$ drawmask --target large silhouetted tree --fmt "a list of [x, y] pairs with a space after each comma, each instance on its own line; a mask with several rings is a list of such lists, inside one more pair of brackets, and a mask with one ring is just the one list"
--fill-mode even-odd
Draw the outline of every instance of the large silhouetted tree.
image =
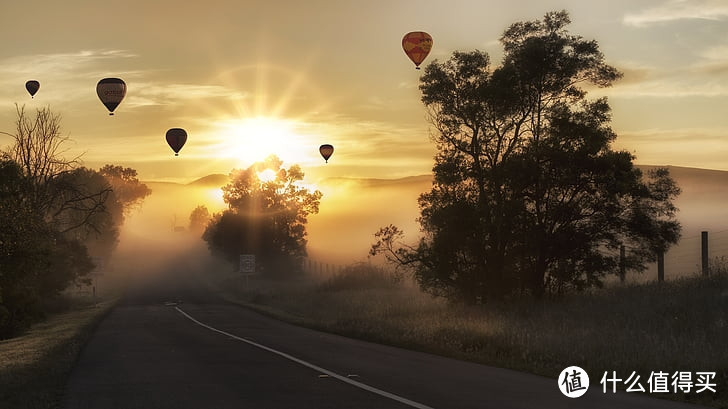
[[66, 158], [67, 149], [65, 145], [70, 139], [61, 133], [61, 120], [60, 115], [52, 112], [48, 107], [37, 109], [34, 116], [28, 115], [23, 107], [17, 107], [16, 133], [5, 133], [13, 138], [13, 143], [5, 153], [9, 158], [20, 166], [23, 176], [31, 182], [25, 192], [26, 205], [45, 217], [58, 230], [63, 233], [87, 227], [96, 214], [104, 212], [104, 203], [112, 189], [108, 185], [100, 189], [86, 189], [83, 184], [73, 183], [71, 173], [80, 166], [79, 156]]
[[501, 65], [492, 69], [488, 55], [479, 51], [454, 53], [449, 60], [428, 65], [421, 80], [422, 101], [430, 111], [437, 147], [432, 190], [420, 196], [420, 223], [425, 234], [415, 246], [401, 245], [402, 232], [393, 225], [380, 230], [371, 254], [384, 253], [394, 262], [411, 268], [422, 287], [434, 293], [471, 302], [478, 299], [499, 297], [520, 290], [540, 296], [546, 292], [600, 285], [603, 275], [619, 271], [618, 246], [625, 243], [630, 250], [625, 261], [628, 268], [643, 271], [645, 263], [678, 239], [680, 230], [672, 201], [680, 191], [664, 168], [651, 172], [646, 180], [632, 162], [634, 158], [629, 152], [613, 150], [610, 145], [616, 136], [610, 127], [611, 113], [606, 99], [587, 100], [582, 84], [606, 87], [622, 75], [606, 63], [596, 42], [568, 33], [569, 15], [565, 11], [548, 13], [543, 20], [511, 24], [500, 39], [505, 52]]
[[33, 190], [32, 181], [27, 178], [18, 164], [6, 157], [0, 160], [0, 339], [14, 335], [32, 322], [42, 317], [45, 312], [44, 301], [56, 295], [72, 281], [84, 277], [93, 267], [91, 260], [82, 244], [62, 233], [46, 220], [45, 215], [36, 211], [33, 207], [28, 205], [27, 193]]
[[[308, 215], [317, 213], [321, 192], [317, 190], [312, 192], [299, 184], [303, 179], [304, 174], [297, 164], [286, 169], [282, 167], [282, 161], [275, 156], [270, 156], [266, 160], [256, 163], [244, 170], [234, 170], [231, 175], [231, 182], [222, 188], [228, 209], [221, 213], [214, 215], [203, 235], [213, 253], [222, 255], [230, 261], [237, 264], [239, 254], [255, 254], [257, 263], [266, 274], [285, 274], [297, 270], [300, 266], [301, 258], [306, 255], [306, 225]], [[260, 174], [265, 171], [271, 173], [275, 178], [262, 180]]]
[[[65, 143], [70, 139], [61, 133], [60, 116], [47, 108], [37, 109], [34, 115], [29, 115], [23, 107], [18, 107], [15, 133], [4, 133], [12, 137], [13, 142], [0, 156], [0, 259], [0, 338], [13, 335], [46, 312], [45, 301], [57, 295], [73, 281], [84, 281], [94, 266], [89, 255], [89, 248], [93, 256], [107, 258], [116, 245], [125, 207], [138, 202], [150, 191], [136, 180], [136, 171], [110, 166], [104, 168], [106, 175], [80, 166], [78, 157], [67, 158]], [[116, 180], [112, 175], [116, 169], [125, 176]]]

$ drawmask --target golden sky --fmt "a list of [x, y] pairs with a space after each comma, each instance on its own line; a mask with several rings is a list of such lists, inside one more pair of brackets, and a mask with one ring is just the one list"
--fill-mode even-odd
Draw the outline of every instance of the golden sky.
[[[211, 173], [225, 173], [276, 152], [287, 164], [300, 163], [310, 180], [335, 176], [390, 178], [429, 173], [434, 149], [417, 85], [419, 74], [401, 50], [401, 38], [408, 31], [426, 31], [434, 37], [433, 51], [424, 63], [446, 59], [454, 50], [487, 50], [496, 64], [501, 58], [498, 37], [514, 21], [540, 19], [547, 11], [567, 9], [572, 18], [571, 32], [598, 40], [607, 60], [626, 74], [611, 90], [595, 90], [591, 96], [608, 95], [614, 112], [613, 125], [619, 136], [615, 146], [636, 153], [638, 163], [728, 169], [728, 2], [724, 0], [560, 0], [506, 1], [472, 0], [274, 1], [212, 0], [192, 2], [161, 0], [89, 1], [69, 0], [55, 2], [26, 0], [1, 3], [0, 13], [0, 131], [13, 132], [16, 102], [30, 110], [47, 105], [62, 115], [64, 132], [75, 141], [70, 150], [84, 153], [84, 164], [96, 168], [106, 163], [135, 167], [143, 180], [187, 181]], [[110, 117], [96, 96], [95, 85], [103, 77], [121, 77], [128, 85], [127, 97]], [[189, 139], [177, 158], [163, 140], [167, 128], [186, 128]], [[316, 150], [325, 142], [337, 148], [326, 166]], [[42, 82], [39, 91], [32, 100], [23, 87], [30, 78]], [[5, 146], [9, 139], [0, 136], [0, 145]]]

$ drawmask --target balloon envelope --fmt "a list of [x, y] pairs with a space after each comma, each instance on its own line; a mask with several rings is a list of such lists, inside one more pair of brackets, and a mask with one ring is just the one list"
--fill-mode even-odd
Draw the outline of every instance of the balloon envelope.
[[187, 139], [187, 134], [185, 130], [180, 128], [172, 128], [167, 131], [166, 136], [166, 140], [169, 145], [175, 153], [175, 156], [178, 156], [179, 151], [181, 150], [185, 143]]
[[429, 53], [433, 44], [433, 39], [428, 33], [419, 31], [407, 33], [402, 40], [402, 47], [407, 55], [415, 64], [418, 70], [419, 66]]
[[26, 89], [32, 97], [36, 94], [40, 87], [40, 83], [38, 81], [34, 80], [28, 80], [25, 85]]
[[109, 115], [113, 115], [113, 112], [123, 99], [126, 93], [126, 85], [124, 81], [118, 78], [104, 78], [97, 83], [97, 94], [102, 103], [106, 106], [110, 113]]
[[320, 153], [327, 163], [328, 159], [330, 158], [334, 151], [334, 147], [332, 145], [328, 144], [322, 144], [319, 149]]

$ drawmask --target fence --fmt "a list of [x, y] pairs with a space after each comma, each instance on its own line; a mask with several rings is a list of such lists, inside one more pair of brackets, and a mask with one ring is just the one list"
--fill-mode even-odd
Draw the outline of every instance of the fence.
[[728, 257], [728, 229], [715, 232], [704, 231], [681, 239], [678, 244], [670, 248], [666, 253], [657, 255], [657, 262], [650, 265], [645, 275], [648, 279], [656, 277], [658, 281], [663, 281], [667, 278], [675, 278], [696, 273], [708, 276], [711, 272], [711, 260], [722, 257]]
[[323, 276], [332, 275], [340, 272], [345, 266], [345, 265], [327, 262], [315, 259], [309, 258], [304, 258], [302, 261], [302, 270], [307, 273], [314, 276]]
[[[718, 257], [728, 257], [728, 229], [715, 232], [704, 231], [681, 239], [676, 245], [671, 247], [666, 253], [657, 255], [657, 262], [650, 264], [644, 275], [640, 276], [641, 280], [650, 280], [656, 277], [658, 281], [685, 276], [698, 272], [704, 275], [710, 275], [711, 261]], [[312, 258], [303, 258], [302, 263], [302, 271], [315, 276], [329, 276], [339, 272], [347, 265], [328, 262]], [[626, 278], [626, 271], [623, 270], [620, 278], [623, 282]], [[624, 247], [620, 252], [620, 257], [625, 258]]]

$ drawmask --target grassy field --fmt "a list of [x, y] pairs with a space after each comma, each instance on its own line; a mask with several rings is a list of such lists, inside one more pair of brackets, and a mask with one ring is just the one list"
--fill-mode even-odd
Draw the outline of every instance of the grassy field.
[[110, 300], [96, 305], [89, 300], [75, 299], [69, 311], [50, 316], [48, 320], [35, 325], [22, 336], [0, 342], [0, 408], [20, 408], [37, 409], [54, 408], [58, 406], [67, 377], [81, 349], [97, 324], [114, 303]]
[[690, 401], [728, 409], [728, 276], [725, 272], [708, 277], [690, 277], [667, 282], [612, 287], [588, 293], [538, 301], [522, 299], [479, 306], [452, 305], [423, 293], [413, 286], [394, 283], [380, 272], [367, 272], [365, 268], [356, 268], [325, 281], [299, 280], [292, 282], [250, 281], [247, 285], [239, 278], [229, 278], [225, 287], [233, 290], [228, 297], [284, 320], [335, 333], [476, 362], [535, 373], [556, 378], [561, 370], [570, 365], [577, 365], [587, 370], [596, 388], [605, 371], [616, 371], [618, 376], [625, 379], [634, 371], [640, 374], [643, 386], [649, 390], [647, 379], [651, 372], [712, 371], [717, 373], [717, 393], [685, 394], [653, 394], [649, 396]]

